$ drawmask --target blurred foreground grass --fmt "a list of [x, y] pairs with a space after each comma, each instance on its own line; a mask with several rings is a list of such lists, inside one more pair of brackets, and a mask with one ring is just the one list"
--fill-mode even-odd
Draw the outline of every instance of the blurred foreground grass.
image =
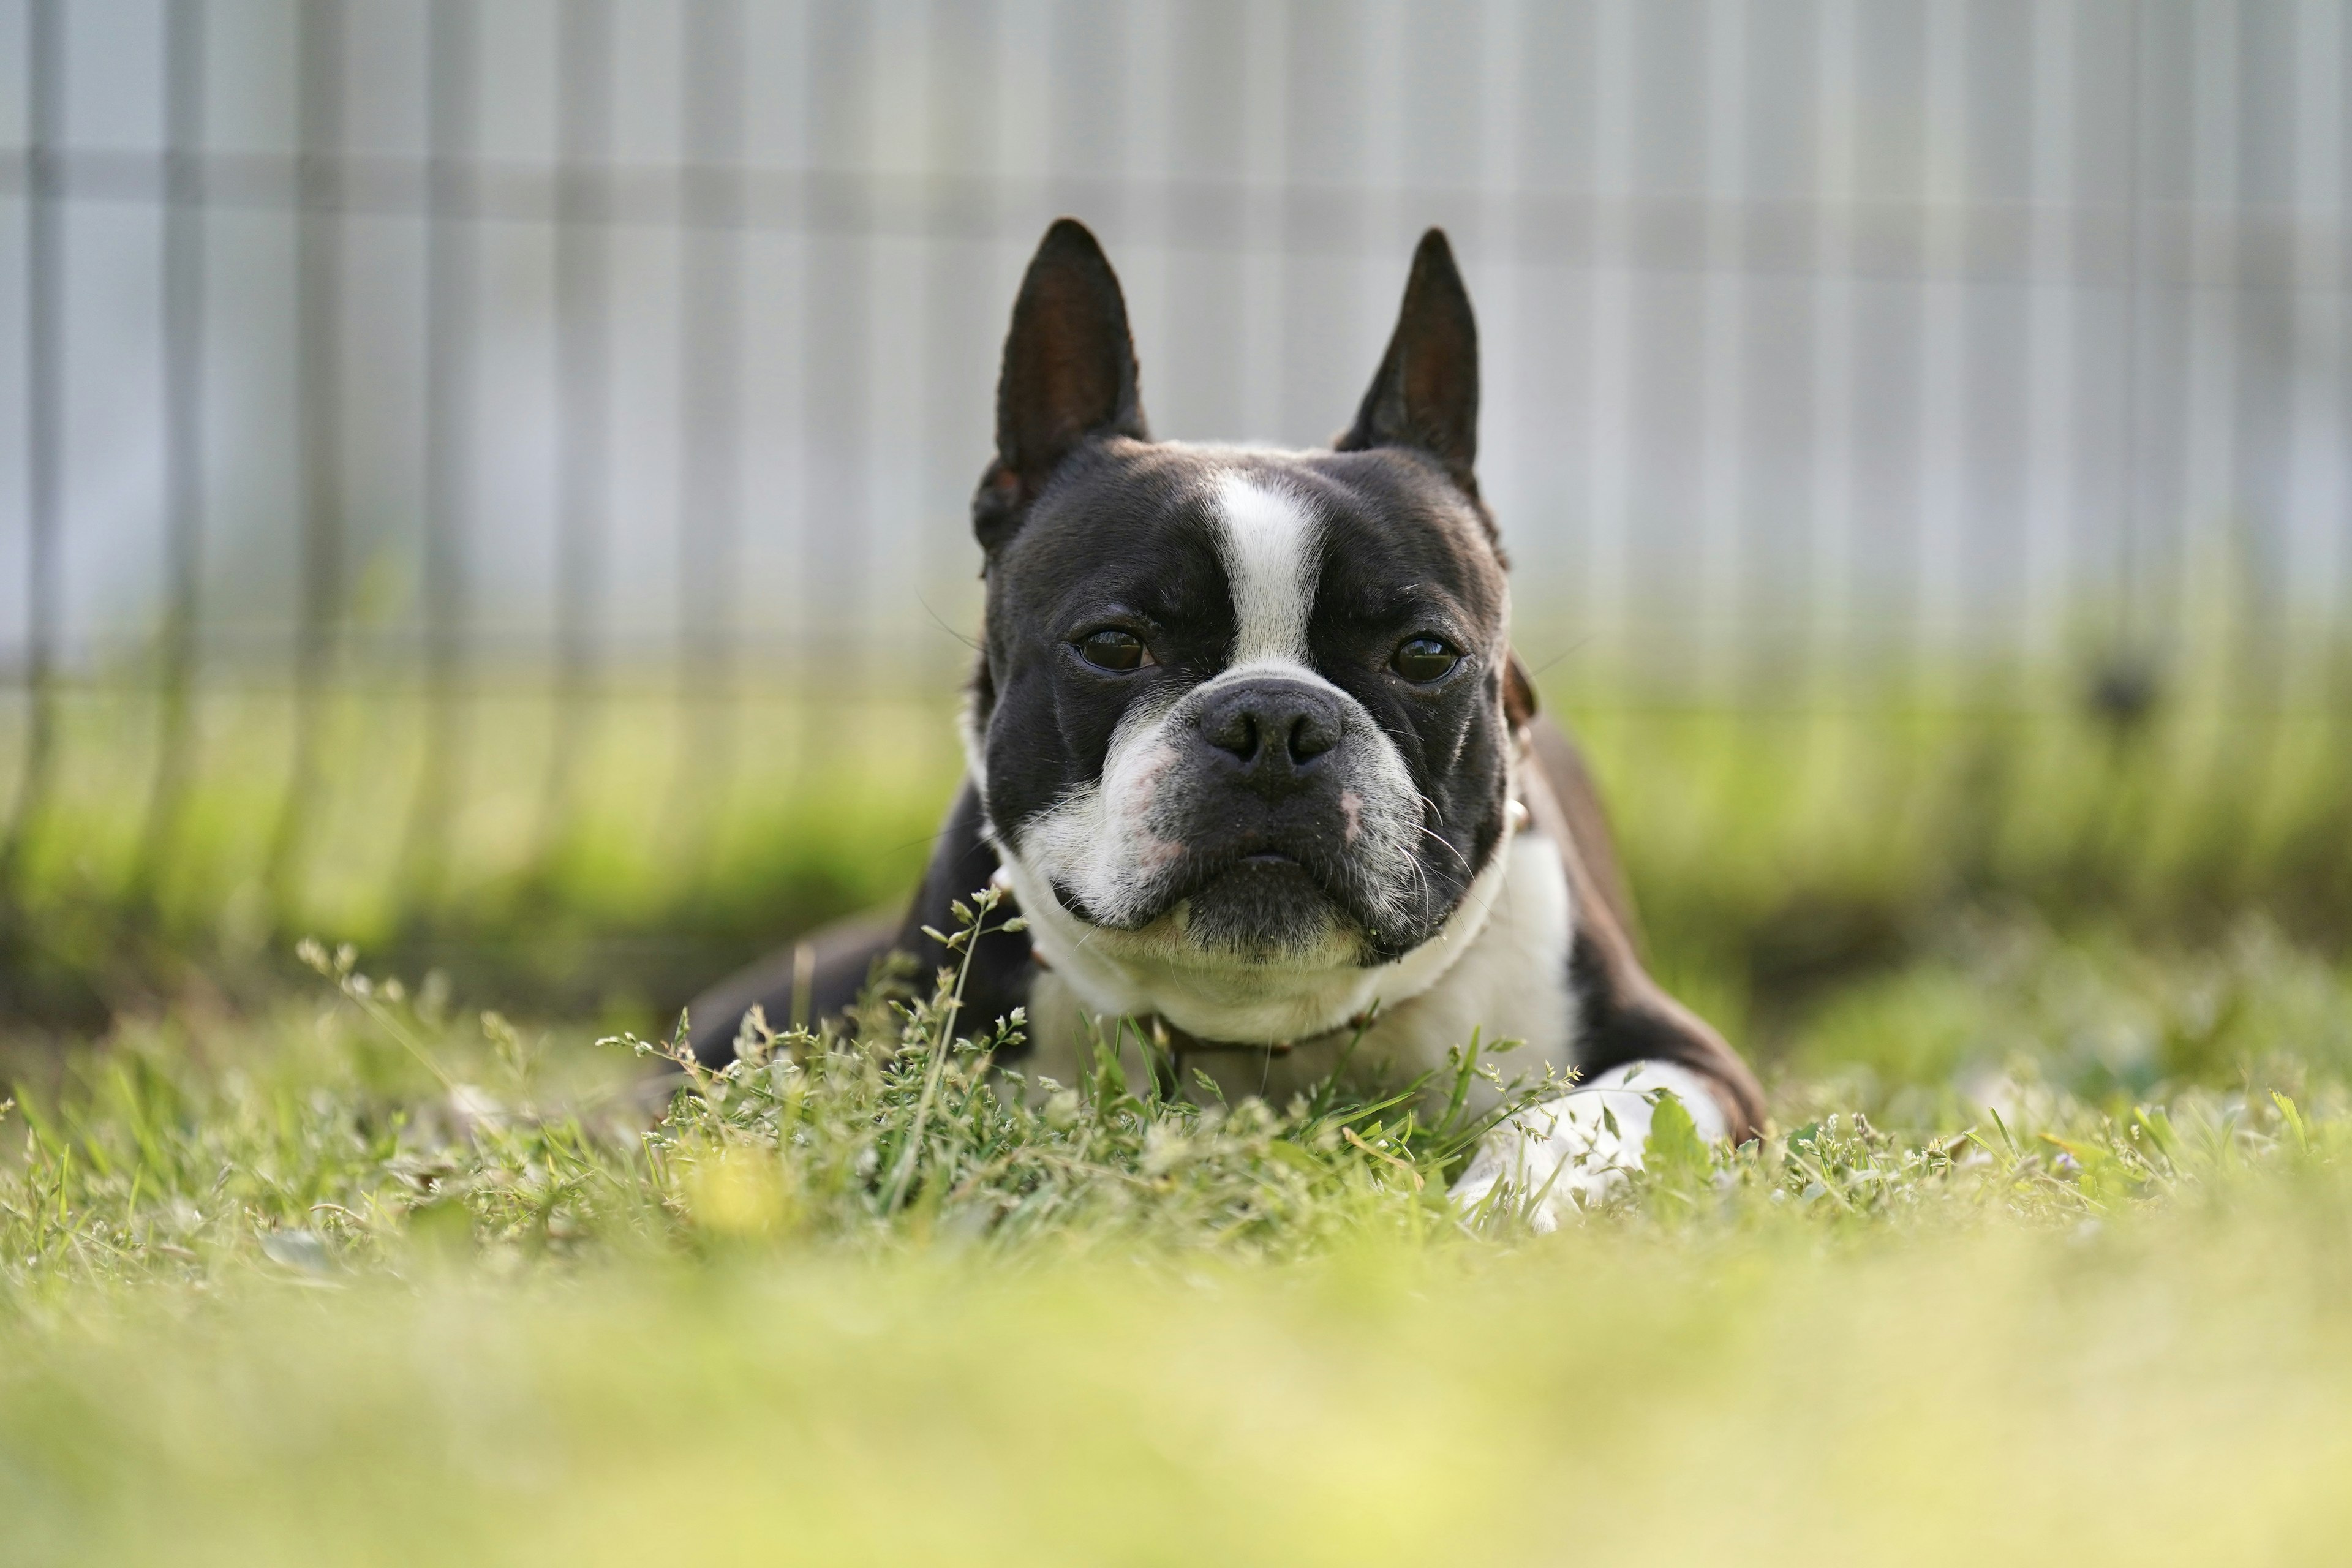
[[202, 1299], [77, 1300], [37, 1331], [12, 1326], [0, 1385], [0, 1557], [38, 1563], [1801, 1563], [1886, 1557], [1916, 1563], [2336, 1563], [2347, 1524], [2352, 1321], [2341, 1172], [2245, 1183], [2217, 1202], [2128, 1215], [2096, 1231], [1938, 1222], [1894, 1242], [1844, 1244], [1797, 1224], [1661, 1237], [1610, 1226], [1517, 1253], [1360, 1243], [1294, 1268], [1066, 1262], [1006, 1270], [947, 1258], [757, 1257], [499, 1279], [444, 1271], [390, 1283], [237, 1281]]
[[1202, 1107], [1129, 1097], [1116, 1076], [1025, 1096], [981, 1070], [981, 1042], [941, 1052], [947, 985], [865, 1015], [857, 1040], [754, 1039], [753, 1061], [686, 1087], [656, 1125], [638, 1053], [530, 1031], [320, 959], [334, 984], [257, 1018], [131, 1025], [0, 1126], [0, 1563], [1807, 1562], [1892, 1554], [1920, 1563], [2334, 1563], [2352, 1516], [2352, 978], [2256, 924], [2202, 959], [1993, 926], [1806, 1016], [1775, 1088], [1773, 1135], [1734, 1154], [1661, 1144], [1624, 1200], [1559, 1236], [1529, 1237], [1508, 1213], [1459, 1215], [1442, 1194], [1476, 1125], [1340, 1090], [1287, 1107]]

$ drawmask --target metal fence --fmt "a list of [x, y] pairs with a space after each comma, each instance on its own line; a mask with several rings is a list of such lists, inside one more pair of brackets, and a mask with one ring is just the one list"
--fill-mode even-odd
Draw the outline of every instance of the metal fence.
[[[2295, 0], [12, 0], [1, 5], [0, 424], [0, 643], [22, 716], [20, 824], [57, 766], [56, 693], [73, 683], [150, 683], [162, 776], [190, 767], [190, 694], [233, 683], [291, 683], [297, 724], [277, 858], [297, 857], [321, 692], [380, 678], [445, 694], [496, 675], [593, 702], [625, 671], [656, 671], [699, 701], [757, 681], [911, 684], [950, 679], [978, 603], [964, 504], [987, 453], [994, 356], [1021, 263], [1051, 216], [1075, 212], [1102, 233], [1131, 296], [1151, 424], [1163, 435], [1310, 444], [1343, 423], [1383, 343], [1413, 235], [1442, 223], [1465, 262], [1487, 349], [1482, 476], [1517, 562], [1523, 647], [1689, 689], [1794, 700], [1854, 672], [2066, 659], [2086, 643], [2151, 660], [2211, 606], [2317, 650], [2352, 617], [2346, 8]], [[431, 721], [416, 816], [445, 809], [447, 720]]]

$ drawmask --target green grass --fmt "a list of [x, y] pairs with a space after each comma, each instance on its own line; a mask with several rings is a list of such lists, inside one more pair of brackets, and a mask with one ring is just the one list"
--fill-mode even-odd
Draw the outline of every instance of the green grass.
[[0, 1466], [10, 1561], [29, 1563], [1502, 1562], [2333, 1563], [2341, 1560], [2352, 1361], [2342, 1181], [2327, 1173], [2252, 1182], [2227, 1203], [2136, 1212], [2095, 1233], [1937, 1218], [1878, 1245], [1847, 1243], [1800, 1224], [1658, 1235], [1612, 1226], [1523, 1251], [1356, 1245], [1292, 1268], [1075, 1260], [1013, 1269], [930, 1254], [868, 1261], [802, 1255], [316, 1284], [242, 1280], [201, 1300], [93, 1301], [35, 1334], [11, 1330]]
[[1435, 1104], [1339, 1090], [1282, 1108], [1168, 1102], [1108, 1068], [1082, 1086], [1024, 1086], [982, 1071], [987, 1038], [945, 1048], [953, 976], [899, 990], [842, 1036], [752, 1038], [751, 1063], [687, 1082], [658, 1123], [642, 1090], [651, 1047], [523, 1029], [312, 953], [324, 978], [266, 1016], [128, 1026], [0, 1121], [0, 1562], [951, 1562], [1778, 1561], [2335, 1562], [2352, 1455], [2352, 977], [2257, 922], [2200, 957], [1979, 921], [1914, 964], [1819, 1001], [1792, 1026], [1777, 1076], [1773, 1135], [1735, 1154], [1661, 1148], [1624, 1201], [1540, 1239], [1506, 1213], [1460, 1215], [1442, 1194], [1478, 1125]]
[[[1786, 714], [1560, 694], [1607, 786], [1659, 972], [1758, 1058], [1770, 1088], [1772, 1134], [1737, 1154], [1664, 1147], [1622, 1202], [1551, 1237], [1444, 1197], [1479, 1123], [1448, 1109], [1451, 1086], [1345, 1085], [1290, 1106], [1194, 1106], [1108, 1071], [1064, 1087], [993, 1077], [938, 976], [914, 975], [835, 1037], [753, 1037], [755, 1061], [657, 1104], [645, 1035], [700, 980], [813, 921], [902, 894], [957, 764], [940, 702], [894, 704], [844, 753], [812, 749], [832, 721], [804, 700], [751, 695], [735, 709], [733, 783], [717, 788], [683, 763], [708, 729], [658, 691], [627, 696], [593, 729], [570, 803], [546, 804], [552, 711], [528, 694], [479, 693], [433, 879], [408, 854], [423, 730], [409, 699], [340, 700], [311, 853], [289, 889], [263, 876], [286, 756], [283, 697], [206, 699], [200, 766], [162, 874], [141, 871], [152, 714], [120, 693], [69, 701], [60, 773], [4, 922], [8, 1002], [43, 1006], [0, 1031], [0, 1563], [1816, 1561], [2339, 1562], [2352, 1504], [2352, 741], [2342, 708], [2192, 691], [2127, 733], [2085, 720], [2055, 685], [2012, 680], [1976, 704], [1871, 699]], [[309, 931], [368, 952], [300, 973], [292, 938]], [[49, 1004], [77, 987], [106, 1021]]]
[[[160, 858], [148, 857], [157, 713], [152, 700], [123, 689], [78, 688], [63, 695], [57, 775], [0, 910], [6, 1006], [88, 1032], [119, 1004], [156, 1005], [195, 983], [250, 1001], [269, 995], [299, 936], [352, 942], [414, 974], [432, 969], [517, 1009], [652, 1027], [703, 984], [823, 920], [902, 899], [918, 879], [961, 765], [948, 692], [826, 694], [778, 684], [688, 704], [667, 684], [617, 685], [572, 723], [541, 689], [484, 677], [452, 717], [446, 812], [425, 813], [426, 708], [413, 689], [348, 689], [327, 703], [301, 855], [273, 879], [269, 852], [289, 782], [291, 702], [284, 691], [223, 689], [200, 694], [187, 792]], [[1784, 707], [1759, 674], [1761, 705], [1696, 704], [1579, 678], [1550, 693], [1601, 774], [1662, 974], [1745, 1038], [1770, 1044], [1822, 988], [1927, 952], [1957, 909], [2019, 910], [2063, 930], [2119, 925], [2135, 940], [2211, 941], [2250, 909], [2263, 911], [2300, 943], [2352, 953], [2352, 709], [2324, 671], [2267, 685], [2242, 672], [2181, 686], [2142, 723], [2123, 732], [2086, 712], [2063, 673], [1952, 675], [1926, 697], [1911, 682], [1819, 689]], [[567, 731], [577, 757], [563, 791], [551, 791], [551, 758]], [[14, 761], [0, 728], [0, 778]]]

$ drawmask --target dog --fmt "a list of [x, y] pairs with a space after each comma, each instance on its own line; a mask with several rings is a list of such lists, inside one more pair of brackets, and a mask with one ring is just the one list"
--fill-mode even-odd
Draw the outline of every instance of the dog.
[[1445, 1067], [1450, 1047], [1514, 1039], [1523, 1070], [1559, 1073], [1569, 1090], [1500, 1124], [1454, 1185], [1465, 1204], [1516, 1190], [1541, 1229], [1623, 1186], [1664, 1093], [1679, 1100], [1705, 1139], [1757, 1136], [1764, 1108], [1756, 1077], [1717, 1034], [1645, 973], [1609, 829], [1589, 773], [1510, 648], [1507, 555], [1475, 477], [1479, 349], [1471, 303], [1444, 235], [1432, 228], [1417, 246], [1393, 335], [1353, 421], [1327, 450], [1292, 451], [1154, 441], [1147, 428], [1123, 291], [1087, 227], [1065, 217], [1045, 234], [1015, 300], [997, 390], [996, 448], [971, 504], [987, 596], [983, 636], [960, 724], [968, 769], [919, 890], [901, 923], [838, 927], [708, 993], [688, 1009], [694, 1051], [709, 1064], [730, 1058], [740, 1021], [755, 1003], [778, 1023], [837, 1014], [891, 949], [935, 966], [954, 902], [994, 884], [1026, 930], [990, 929], [974, 943], [961, 1016], [979, 1022], [1026, 1008], [1027, 1071], [1077, 1082], [1092, 1042], [1132, 1024], [1186, 1083], [1197, 1068], [1228, 1095], [1285, 1100], [1338, 1068], [1406, 1078]]

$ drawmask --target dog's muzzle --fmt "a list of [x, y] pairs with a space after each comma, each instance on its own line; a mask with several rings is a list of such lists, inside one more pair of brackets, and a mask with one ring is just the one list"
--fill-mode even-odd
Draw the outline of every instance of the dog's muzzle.
[[1151, 892], [1121, 924], [1139, 927], [1181, 907], [1186, 934], [1199, 947], [1246, 956], [1270, 957], [1326, 943], [1339, 931], [1365, 943], [1368, 961], [1400, 935], [1402, 891], [1416, 884], [1391, 825], [1403, 803], [1381, 798], [1397, 792], [1377, 766], [1377, 741], [1337, 689], [1285, 675], [1268, 675], [1217, 683], [1171, 717], [1163, 739], [1175, 753], [1155, 784], [1149, 821], [1159, 858]]

